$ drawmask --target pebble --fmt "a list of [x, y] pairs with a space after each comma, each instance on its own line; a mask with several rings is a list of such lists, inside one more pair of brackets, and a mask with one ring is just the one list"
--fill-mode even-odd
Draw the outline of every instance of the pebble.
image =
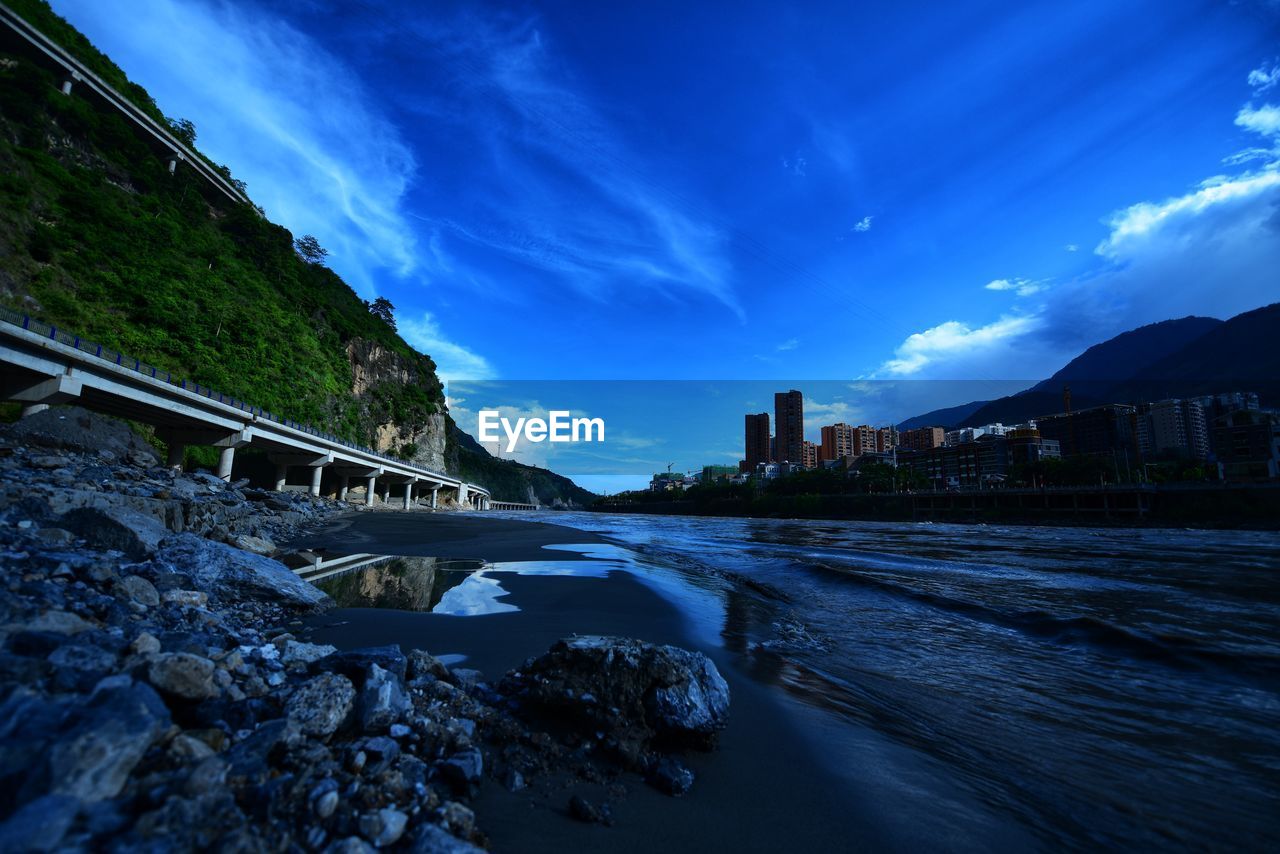
[[212, 698], [219, 693], [213, 681], [214, 663], [208, 659], [193, 654], [180, 652], [161, 654], [150, 664], [147, 673], [150, 683], [166, 694], [188, 700], [199, 700]]
[[409, 817], [401, 811], [391, 808], [383, 808], [375, 812], [367, 813], [361, 816], [359, 823], [361, 834], [372, 844], [378, 848], [388, 847], [398, 841], [403, 834]]

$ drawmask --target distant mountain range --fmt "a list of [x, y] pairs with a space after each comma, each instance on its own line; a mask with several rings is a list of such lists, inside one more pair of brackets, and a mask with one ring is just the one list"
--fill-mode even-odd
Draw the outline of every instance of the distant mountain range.
[[1129, 403], [1230, 391], [1257, 391], [1265, 407], [1280, 404], [1280, 302], [1238, 315], [1227, 320], [1193, 316], [1151, 324], [1121, 334], [1089, 348], [1049, 378], [1024, 391], [990, 401], [978, 401], [936, 410], [904, 420], [898, 425], [901, 430], [924, 426], [966, 427], [994, 423], [1014, 424], [1064, 410], [1064, 388], [1070, 387], [1073, 410], [1108, 403]]

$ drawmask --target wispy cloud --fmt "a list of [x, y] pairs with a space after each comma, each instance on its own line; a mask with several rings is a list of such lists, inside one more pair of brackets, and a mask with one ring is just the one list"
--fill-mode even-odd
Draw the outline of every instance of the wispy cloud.
[[864, 233], [870, 231], [872, 227], [872, 222], [875, 216], [869, 215], [865, 216], [854, 225], [852, 231], [860, 233]]
[[330, 252], [330, 264], [364, 296], [377, 294], [379, 282], [387, 273], [401, 278], [418, 270], [417, 241], [400, 208], [417, 168], [415, 158], [395, 126], [371, 106], [371, 97], [351, 69], [307, 36], [261, 10], [195, 0], [135, 0], [124, 15], [119, 5], [91, 0], [59, 0], [54, 5], [110, 54], [130, 56], [129, 74], [147, 87], [162, 109], [196, 121], [199, 147], [217, 161], [227, 163], [270, 217], [298, 234], [313, 233]]
[[432, 357], [436, 363], [438, 373], [445, 382], [457, 380], [482, 380], [494, 378], [495, 372], [490, 364], [484, 357], [448, 340], [441, 332], [439, 325], [430, 313], [424, 313], [416, 317], [397, 317], [397, 325], [400, 335], [414, 348]]
[[1073, 253], [1078, 252], [1080, 248], [1078, 244], [1070, 243], [1064, 246], [1065, 251]]
[[775, 349], [780, 352], [793, 350], [797, 348], [800, 343], [798, 339], [794, 338], [790, 338], [777, 345]]
[[798, 153], [789, 157], [784, 157], [780, 160], [784, 170], [796, 177], [805, 177], [807, 173], [808, 160]]
[[1011, 279], [997, 279], [986, 284], [983, 288], [993, 291], [1014, 291], [1018, 297], [1030, 296], [1043, 290], [1046, 282], [1040, 281], [1035, 281], [1019, 278]]
[[465, 205], [450, 199], [431, 218], [448, 240], [497, 253], [540, 275], [547, 286], [574, 291], [590, 299], [613, 302], [646, 291], [674, 300], [711, 298], [741, 317], [742, 308], [732, 286], [727, 237], [696, 202], [664, 187], [660, 175], [574, 79], [565, 59], [536, 21], [487, 10], [434, 18], [416, 17], [406, 24], [420, 44], [415, 57], [436, 83], [412, 108], [450, 135], [471, 140], [464, 184]]
[[1247, 79], [1248, 84], [1259, 93], [1266, 91], [1280, 83], [1280, 62], [1275, 62], [1269, 68], [1265, 65], [1251, 71]]

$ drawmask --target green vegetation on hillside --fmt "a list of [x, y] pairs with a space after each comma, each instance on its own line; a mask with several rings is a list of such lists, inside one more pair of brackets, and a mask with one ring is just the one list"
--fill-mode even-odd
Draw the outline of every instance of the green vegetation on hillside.
[[[126, 120], [83, 99], [60, 94], [53, 76], [20, 57], [6, 55], [0, 78], [0, 252], [0, 302], [284, 416], [330, 430], [350, 440], [371, 443], [377, 423], [418, 424], [444, 407], [433, 361], [413, 351], [330, 269], [298, 257], [291, 232], [262, 218], [253, 208], [217, 200], [193, 170], [179, 168], [174, 176]], [[360, 400], [351, 394], [352, 372], [345, 345], [357, 339], [374, 342], [412, 365], [416, 383], [382, 383]]]
[[[419, 434], [433, 414], [446, 412], [445, 459], [449, 471], [490, 488], [495, 498], [527, 502], [531, 486], [539, 501], [584, 503], [596, 497], [552, 472], [495, 459], [467, 437], [456, 439], [433, 361], [409, 347], [396, 333], [391, 303], [381, 298], [367, 304], [324, 263], [326, 252], [312, 237], [298, 239], [250, 206], [234, 204], [183, 165], [171, 176], [165, 160], [131, 121], [76, 94], [61, 95], [58, 79], [24, 54], [0, 52], [0, 304], [273, 412], [372, 447], [379, 427], [388, 424]], [[12, 9], [183, 141], [194, 146], [197, 130], [189, 121], [167, 119], [149, 94], [41, 0], [5, 0]], [[365, 387], [356, 395], [350, 349], [375, 359]], [[411, 442], [392, 450], [408, 459], [420, 449]]]

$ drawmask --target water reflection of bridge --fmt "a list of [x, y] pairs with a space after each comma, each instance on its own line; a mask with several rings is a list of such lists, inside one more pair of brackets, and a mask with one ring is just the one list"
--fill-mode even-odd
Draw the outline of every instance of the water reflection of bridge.
[[312, 583], [338, 574], [387, 563], [397, 559], [398, 556], [370, 554], [356, 554], [327, 557], [313, 552], [300, 556], [308, 562], [300, 566], [291, 567], [295, 574]]

